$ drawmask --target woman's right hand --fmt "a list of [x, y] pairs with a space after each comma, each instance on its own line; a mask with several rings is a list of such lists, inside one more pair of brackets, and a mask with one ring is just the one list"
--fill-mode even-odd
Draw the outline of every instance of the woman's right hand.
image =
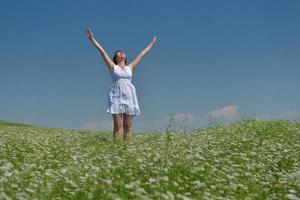
[[86, 31], [87, 36], [90, 40], [91, 39], [93, 38], [93, 34], [89, 28], [87, 28]]

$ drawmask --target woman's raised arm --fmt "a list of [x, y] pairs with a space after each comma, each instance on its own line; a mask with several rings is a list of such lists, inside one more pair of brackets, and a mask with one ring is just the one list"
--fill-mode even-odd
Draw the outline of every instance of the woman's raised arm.
[[129, 67], [130, 67], [132, 71], [136, 68], [137, 64], [141, 61], [148, 51], [150, 51], [150, 50], [153, 46], [157, 39], [157, 37], [155, 36], [150, 44], [135, 58], [136, 59], [132, 61], [129, 65]]
[[86, 31], [87, 36], [96, 48], [98, 49], [102, 56], [106, 64], [110, 70], [112, 70], [114, 65], [115, 65], [113, 61], [110, 58], [104, 49], [96, 40], [93, 35], [93, 34], [89, 28], [87, 28]]

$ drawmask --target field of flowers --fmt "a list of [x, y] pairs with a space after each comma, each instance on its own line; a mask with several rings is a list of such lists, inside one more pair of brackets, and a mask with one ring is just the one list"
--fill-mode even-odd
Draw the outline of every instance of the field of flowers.
[[0, 122], [0, 199], [300, 199], [300, 122], [286, 121], [282, 120], [262, 121], [254, 119], [245, 119], [226, 125], [216, 125], [206, 128], [196, 130], [192, 133], [185, 134], [168, 131], [161, 133], [133, 133], [131, 144], [124, 144], [122, 140], [113, 142], [111, 132], [102, 132], [66, 129], [45, 128], [4, 122]]

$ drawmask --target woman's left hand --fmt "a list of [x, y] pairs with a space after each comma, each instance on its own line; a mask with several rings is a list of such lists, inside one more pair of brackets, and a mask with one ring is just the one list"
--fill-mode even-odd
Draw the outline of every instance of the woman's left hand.
[[157, 37], [155, 36], [152, 41], [153, 45], [156, 41], [157, 39]]

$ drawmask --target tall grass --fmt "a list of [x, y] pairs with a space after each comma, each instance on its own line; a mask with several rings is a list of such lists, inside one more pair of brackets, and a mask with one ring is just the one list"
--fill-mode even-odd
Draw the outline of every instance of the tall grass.
[[193, 133], [185, 134], [174, 131], [174, 117], [170, 116], [169, 124], [164, 133], [140, 134], [133, 133], [132, 142], [126, 145], [122, 142], [114, 142], [111, 132], [83, 131], [67, 129], [57, 129], [32, 126], [25, 126], [9, 123], [0, 123], [0, 199], [297, 199], [300, 195], [300, 122], [280, 120], [263, 121], [252, 119], [246, 119], [226, 125], [212, 125], [207, 128], [195, 129]]

